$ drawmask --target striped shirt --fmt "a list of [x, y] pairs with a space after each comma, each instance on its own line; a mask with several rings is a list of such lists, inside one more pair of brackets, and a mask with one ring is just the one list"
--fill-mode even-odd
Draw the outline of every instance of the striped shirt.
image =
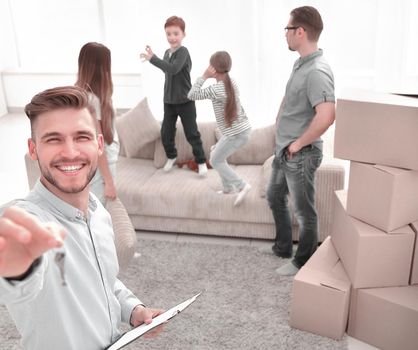
[[237, 117], [229, 128], [225, 121], [224, 114], [227, 97], [226, 89], [222, 80], [206, 88], [202, 89], [205, 79], [199, 77], [187, 95], [190, 100], [199, 100], [208, 99], [212, 100], [212, 103], [218, 127], [223, 135], [227, 136], [231, 136], [239, 134], [246, 130], [251, 128], [249, 121], [239, 99], [239, 92], [235, 82], [232, 81], [233, 86], [235, 91], [237, 107]]

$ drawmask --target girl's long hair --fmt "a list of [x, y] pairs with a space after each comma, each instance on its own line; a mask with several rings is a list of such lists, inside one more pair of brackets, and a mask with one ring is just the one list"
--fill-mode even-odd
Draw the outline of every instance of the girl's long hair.
[[109, 49], [105, 46], [99, 43], [93, 42], [89, 42], [82, 47], [79, 54], [78, 63], [78, 76], [76, 85], [94, 93], [99, 98], [101, 110], [100, 120], [104, 139], [107, 144], [111, 144], [114, 140], [113, 129], [114, 110], [112, 103], [113, 86], [111, 74], [111, 54]]
[[226, 104], [225, 105], [224, 118], [227, 126], [230, 127], [235, 119], [237, 119], [237, 110], [236, 95], [234, 87], [230, 78], [229, 73], [232, 65], [232, 61], [230, 55], [225, 51], [218, 51], [212, 55], [210, 59], [210, 63], [216, 72], [225, 74], [223, 80], [227, 96]]

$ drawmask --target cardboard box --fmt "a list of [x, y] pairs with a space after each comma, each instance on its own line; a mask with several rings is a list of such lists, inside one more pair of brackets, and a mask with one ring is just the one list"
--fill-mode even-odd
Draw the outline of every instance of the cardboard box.
[[348, 214], [382, 230], [388, 232], [396, 229], [418, 220], [418, 171], [355, 162], [351, 162], [348, 192], [347, 197], [347, 210]]
[[349, 307], [350, 290], [351, 286], [349, 279], [341, 263], [329, 236], [328, 236], [307, 263], [302, 267], [294, 278], [293, 285], [290, 318], [289, 323], [292, 327], [335, 339], [341, 339], [346, 330]]
[[351, 336], [368, 343], [383, 350], [414, 350], [418, 349], [418, 286], [410, 286], [406, 287], [400, 287], [369, 289], [363, 289], [353, 290], [351, 301], [348, 329], [347, 333]]
[[415, 285], [413, 284], [418, 284], [418, 221], [413, 223], [412, 222], [411, 226], [415, 233], [415, 245], [411, 270], [410, 280], [410, 284]]
[[334, 156], [338, 158], [383, 165], [418, 170], [418, 99], [414, 98], [368, 91], [351, 89], [342, 91], [341, 97], [337, 99], [334, 147]]
[[346, 211], [346, 191], [335, 191], [334, 218], [331, 237], [335, 248], [340, 258], [354, 288], [369, 288], [378, 287], [405, 286], [409, 284], [410, 273], [415, 235], [413, 231], [409, 225], [387, 233], [350, 216]]

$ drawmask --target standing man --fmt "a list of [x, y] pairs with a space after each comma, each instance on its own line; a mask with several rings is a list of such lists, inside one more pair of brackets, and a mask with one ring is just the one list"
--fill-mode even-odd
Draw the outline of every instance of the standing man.
[[317, 248], [318, 236], [318, 219], [315, 207], [315, 188], [314, 181], [315, 173], [322, 160], [322, 141], [320, 137], [335, 120], [335, 103], [333, 74], [328, 64], [323, 57], [323, 52], [318, 47], [318, 40], [323, 28], [323, 24], [320, 14], [314, 7], [304, 6], [291, 10], [289, 22], [285, 28], [285, 34], [289, 50], [298, 52], [300, 57], [295, 63], [289, 80], [286, 87], [286, 92], [278, 116], [275, 157], [272, 166], [272, 174], [267, 193], [268, 202], [274, 217], [276, 228], [276, 235], [275, 242], [272, 247], [273, 253], [282, 258], [292, 258], [292, 235], [291, 220], [288, 207], [288, 194], [290, 194], [296, 218], [299, 225], [299, 241], [298, 248], [292, 260], [275, 271], [280, 275], [285, 276], [295, 275], [300, 268], [305, 264]]
[[120, 336], [119, 326], [122, 321], [135, 326], [149, 322], [163, 311], [147, 308], [117, 279], [118, 265], [110, 216], [97, 198], [89, 192], [89, 183], [97, 169], [99, 156], [103, 153], [103, 136], [97, 134], [95, 117], [89, 112], [87, 92], [79, 87], [69, 86], [47, 90], [35, 96], [25, 109], [31, 125], [31, 137], [28, 142], [30, 156], [40, 164], [41, 176], [34, 188], [24, 200], [17, 201], [15, 206], [6, 208], [0, 219], [0, 303], [6, 305], [22, 338], [23, 349], [35, 350], [46, 349], [76, 350], [84, 349], [101, 350]]

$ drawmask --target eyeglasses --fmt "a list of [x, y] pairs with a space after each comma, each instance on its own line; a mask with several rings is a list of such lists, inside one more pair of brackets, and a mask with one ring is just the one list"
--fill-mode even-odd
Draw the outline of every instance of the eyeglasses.
[[301, 27], [299, 26], [288, 26], [283, 29], [287, 32], [290, 30], [295, 30]]

